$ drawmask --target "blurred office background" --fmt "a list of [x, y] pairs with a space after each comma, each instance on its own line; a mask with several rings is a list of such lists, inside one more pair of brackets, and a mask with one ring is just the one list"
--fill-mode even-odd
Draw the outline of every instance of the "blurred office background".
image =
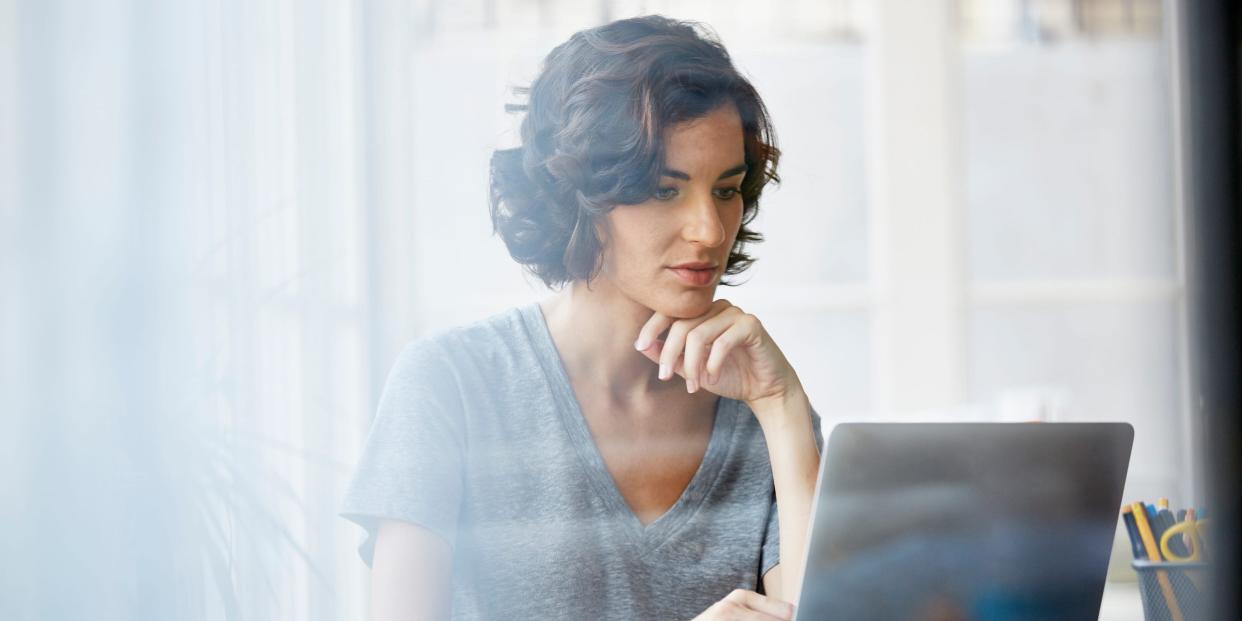
[[367, 572], [357, 555], [358, 529], [336, 516], [337, 503], [367, 431], [388, 367], [407, 340], [547, 295], [510, 260], [486, 216], [487, 162], [492, 148], [512, 144], [519, 119], [502, 108], [536, 74], [541, 57], [576, 30], [630, 15], [658, 13], [710, 23], [770, 105], [783, 153], [782, 185], [766, 194], [757, 227], [768, 236], [745, 285], [718, 293], [760, 317], [798, 370], [815, 406], [828, 419], [1129, 421], [1137, 433], [1126, 499], [1170, 496], [1176, 505], [1202, 501], [1197, 426], [1190, 412], [1185, 222], [1180, 183], [1175, 14], [1160, 0], [844, 0], [723, 1], [431, 0], [160, 3], [137, 0], [55, 2], [0, 0], [0, 455], [0, 618], [361, 618], [366, 611]]

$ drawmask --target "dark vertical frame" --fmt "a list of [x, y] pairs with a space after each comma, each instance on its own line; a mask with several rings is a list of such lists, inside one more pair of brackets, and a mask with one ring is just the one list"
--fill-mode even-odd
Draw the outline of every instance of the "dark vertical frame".
[[1193, 265], [1192, 332], [1197, 348], [1194, 404], [1206, 435], [1205, 456], [1210, 510], [1215, 517], [1215, 559], [1217, 564], [1214, 619], [1237, 619], [1242, 607], [1239, 603], [1238, 517], [1240, 488], [1238, 470], [1242, 457], [1239, 431], [1242, 426], [1242, 404], [1239, 400], [1239, 384], [1242, 380], [1239, 301], [1240, 245], [1242, 238], [1239, 216], [1242, 177], [1240, 109], [1240, 40], [1242, 8], [1235, 0], [1190, 0], [1184, 4], [1186, 130], [1188, 142], [1187, 193], [1192, 225], [1190, 255]]

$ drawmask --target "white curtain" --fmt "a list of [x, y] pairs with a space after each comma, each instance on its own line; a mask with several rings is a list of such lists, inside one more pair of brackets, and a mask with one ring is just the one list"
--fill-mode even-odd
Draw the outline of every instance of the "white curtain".
[[402, 3], [294, 2], [8, 1], [0, 3], [2, 171], [0, 214], [0, 488], [6, 505], [0, 525], [0, 618], [285, 619], [358, 618], [364, 616], [365, 570], [354, 550], [358, 533], [336, 515], [336, 505], [373, 410], [375, 374], [405, 337], [395, 320], [408, 302], [376, 282], [402, 277], [396, 241], [405, 230], [400, 177], [409, 78], [398, 71], [408, 24]]

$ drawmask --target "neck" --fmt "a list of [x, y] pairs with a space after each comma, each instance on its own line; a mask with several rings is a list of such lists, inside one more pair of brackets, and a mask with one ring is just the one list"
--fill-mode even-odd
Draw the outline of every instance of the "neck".
[[652, 315], [654, 311], [630, 299], [608, 284], [605, 279], [596, 279], [589, 290], [584, 282], [576, 281], [557, 294], [540, 303], [562, 361], [576, 388], [580, 387], [596, 394], [607, 394], [610, 400], [620, 405], [646, 403], [679, 388], [684, 394], [684, 382], [676, 374], [672, 380], [660, 381], [657, 375], [657, 366], [632, 346], [641, 328]]

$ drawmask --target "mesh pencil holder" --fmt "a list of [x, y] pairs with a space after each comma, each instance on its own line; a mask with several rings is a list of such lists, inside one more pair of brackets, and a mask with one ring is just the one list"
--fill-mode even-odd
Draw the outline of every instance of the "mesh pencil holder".
[[1146, 621], [1203, 621], [1208, 619], [1211, 601], [1210, 587], [1211, 577], [1209, 564], [1194, 562], [1159, 562], [1134, 560], [1131, 565], [1136, 570]]

